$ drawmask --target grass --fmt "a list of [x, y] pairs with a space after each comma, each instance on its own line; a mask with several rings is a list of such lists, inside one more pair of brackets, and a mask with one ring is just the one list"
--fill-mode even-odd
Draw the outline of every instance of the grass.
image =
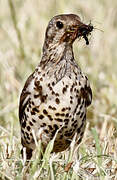
[[[117, 27], [116, 17], [117, 11], [117, 1], [102, 0], [100, 1], [93, 0], [81, 1], [65, 0], [61, 1], [51, 0], [44, 1], [36, 0], [25, 1], [19, 0], [14, 1], [10, 0], [1, 0], [0, 3], [0, 85], [1, 83], [0, 90], [0, 180], [16, 180], [25, 179], [64, 180], [79, 180], [83, 179], [94, 180], [117, 180], [117, 102], [116, 98], [117, 88], [117, 48], [116, 44], [117, 40], [117, 35], [116, 31]], [[25, 165], [20, 153], [21, 146], [20, 141], [20, 129], [18, 117], [18, 106], [19, 96], [25, 81], [29, 75], [34, 69], [40, 60], [41, 56], [41, 51], [44, 39], [44, 35], [47, 24], [51, 17], [56, 14], [65, 13], [72, 13], [70, 12], [80, 15], [83, 21], [87, 23], [91, 22], [95, 28], [90, 39], [90, 45], [86, 46], [83, 40], [75, 42], [74, 47], [75, 56], [79, 63], [82, 69], [89, 77], [93, 91], [93, 103], [88, 109], [87, 125], [84, 137], [80, 145], [76, 148], [74, 141], [73, 141], [69, 150], [57, 154], [51, 153], [53, 143], [53, 139], [49, 144], [42, 160], [39, 158], [41, 143], [39, 141], [32, 159], [28, 168]]]

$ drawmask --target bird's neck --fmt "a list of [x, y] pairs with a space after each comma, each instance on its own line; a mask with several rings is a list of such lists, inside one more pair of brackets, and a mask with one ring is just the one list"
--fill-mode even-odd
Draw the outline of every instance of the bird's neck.
[[62, 44], [56, 44], [51, 46], [51, 44], [48, 48], [48, 46], [44, 44], [43, 51], [42, 60], [41, 58], [40, 66], [44, 67], [43, 68], [47, 66], [50, 66], [58, 64], [61, 61], [66, 61], [66, 63], [70, 61], [73, 61], [74, 60], [73, 51], [72, 45], [68, 44], [67, 45], [64, 43], [60, 43]]

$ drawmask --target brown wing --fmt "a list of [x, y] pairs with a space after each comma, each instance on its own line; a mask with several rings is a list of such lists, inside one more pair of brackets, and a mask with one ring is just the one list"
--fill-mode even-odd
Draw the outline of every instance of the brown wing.
[[29, 101], [29, 98], [27, 98], [29, 94], [31, 94], [27, 89], [28, 86], [33, 78], [33, 74], [31, 74], [27, 80], [25, 84], [20, 97], [19, 110], [19, 116], [20, 124], [22, 119], [23, 113]]
[[90, 87], [90, 86], [85, 85], [85, 87], [83, 88], [81, 88], [81, 97], [83, 97], [86, 101], [86, 105], [87, 107], [91, 104], [92, 100], [92, 91]]

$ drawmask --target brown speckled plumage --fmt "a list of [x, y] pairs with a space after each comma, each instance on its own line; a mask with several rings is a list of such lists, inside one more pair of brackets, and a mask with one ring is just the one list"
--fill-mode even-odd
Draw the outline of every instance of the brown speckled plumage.
[[88, 45], [88, 36], [91, 32], [93, 30], [93, 26], [83, 24], [78, 16], [73, 14], [68, 14], [64, 15], [60, 15], [53, 17], [48, 26], [46, 32], [42, 58], [39, 65], [36, 68], [32, 75], [30, 75], [25, 85], [20, 97], [19, 116], [21, 128], [21, 140], [23, 147], [26, 147], [27, 159], [31, 158], [32, 152], [35, 148], [34, 133], [37, 141], [41, 138], [43, 147], [45, 149], [50, 140], [53, 138], [57, 130], [58, 130], [54, 145], [53, 151], [58, 152], [63, 151], [68, 148], [76, 132], [77, 132], [77, 142], [75, 143], [80, 143], [82, 139], [84, 133], [86, 121], [86, 113], [87, 107], [91, 104], [92, 98], [92, 92], [89, 83], [88, 79], [83, 73], [80, 68], [76, 63], [74, 57], [72, 45], [76, 38], [83, 37]]

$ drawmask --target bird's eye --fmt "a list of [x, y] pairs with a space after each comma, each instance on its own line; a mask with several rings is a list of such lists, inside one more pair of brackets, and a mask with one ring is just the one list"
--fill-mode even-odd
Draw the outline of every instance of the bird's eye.
[[56, 24], [56, 26], [60, 29], [64, 28], [63, 27], [63, 23], [61, 21], [57, 21]]

